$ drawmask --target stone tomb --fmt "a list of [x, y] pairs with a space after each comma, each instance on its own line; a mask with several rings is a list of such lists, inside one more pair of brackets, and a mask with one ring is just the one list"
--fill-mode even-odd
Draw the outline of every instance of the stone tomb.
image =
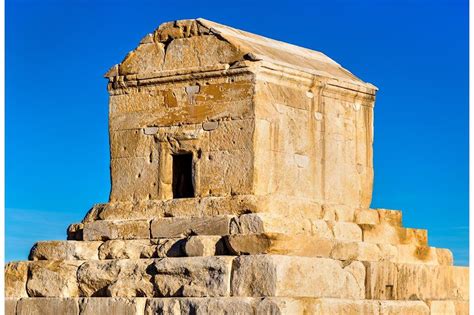
[[370, 208], [373, 182], [373, 111], [376, 87], [359, 79], [322, 53], [266, 38], [201, 19], [167, 22], [143, 38], [138, 47], [107, 72], [109, 95], [109, 124], [112, 186], [109, 203], [94, 205], [82, 222], [69, 226], [67, 241], [41, 241], [33, 246], [28, 260], [6, 264], [6, 314], [380, 314], [468, 314], [468, 268], [454, 266], [450, 250], [429, 247], [426, 230], [403, 227], [401, 211]]

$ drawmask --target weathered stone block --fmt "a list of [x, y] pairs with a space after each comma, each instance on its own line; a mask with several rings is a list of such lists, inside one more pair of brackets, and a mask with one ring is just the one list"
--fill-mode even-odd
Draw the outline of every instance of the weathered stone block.
[[270, 255], [257, 255], [253, 256], [240, 256], [234, 260], [232, 276], [232, 296], [255, 296], [318, 297], [330, 297], [362, 299], [364, 295], [365, 270], [361, 262], [354, 262], [344, 267], [340, 261], [323, 258], [316, 258]]
[[380, 301], [380, 315], [396, 315], [400, 314], [421, 315], [426, 315], [430, 314], [429, 308], [424, 302], [420, 301]]
[[102, 241], [114, 239], [150, 239], [150, 224], [148, 220], [126, 220], [116, 221], [101, 220], [85, 223], [84, 226], [83, 236], [86, 241], [102, 240]]
[[379, 305], [378, 301], [362, 300], [333, 299], [332, 299], [316, 299], [313, 301], [309, 301], [309, 306], [306, 311], [311, 314], [325, 315], [328, 314], [351, 314], [355, 315], [360, 314], [379, 314]]
[[26, 289], [28, 266], [28, 262], [10, 262], [5, 265], [4, 276], [5, 274], [5, 297], [27, 297], [28, 295]]
[[220, 296], [229, 296], [230, 292], [230, 282], [232, 263], [233, 257], [216, 256], [212, 257], [194, 257], [172, 258], [157, 259], [154, 265], [156, 272], [154, 279], [155, 288], [158, 296], [170, 297], [171, 296], [196, 297], [202, 297], [207, 296], [211, 297]]
[[79, 297], [79, 289], [76, 275], [79, 267], [84, 262], [80, 261], [36, 261], [28, 263], [29, 275], [27, 283], [27, 291], [29, 296], [34, 297]]
[[427, 301], [430, 311], [430, 315], [456, 315], [456, 306], [454, 302], [452, 301], [447, 301], [437, 300], [439, 301], [433, 300]]
[[142, 239], [144, 240], [110, 240], [103, 243], [98, 250], [100, 259], [131, 259], [150, 258], [157, 257], [156, 250], [157, 252], [157, 246], [154, 241]]
[[331, 258], [339, 260], [346, 260], [353, 261], [351, 260], [368, 261], [379, 261], [384, 257], [380, 249], [376, 244], [361, 242], [337, 242], [331, 252]]
[[19, 298], [12, 298], [6, 297], [4, 301], [5, 301], [4, 310], [4, 314], [7, 315], [16, 315], [16, 309], [17, 303], [19, 300]]
[[199, 235], [195, 236], [191, 236], [186, 240], [184, 245], [184, 249], [186, 256], [190, 257], [197, 256], [207, 256], [224, 255], [226, 252], [224, 242], [221, 236], [216, 236]]
[[419, 263], [435, 265], [439, 264], [437, 253], [438, 253], [437, 249], [432, 247], [427, 246], [409, 245], [397, 245], [398, 252], [398, 256], [397, 263], [403, 263], [414, 264]]
[[331, 228], [335, 239], [339, 240], [350, 241], [362, 241], [362, 232], [361, 228], [357, 224], [349, 222], [333, 222], [329, 221], [328, 224]]
[[364, 262], [367, 268], [366, 293], [366, 298], [370, 299], [411, 300], [415, 299], [420, 300], [468, 300], [469, 283], [468, 268], [463, 267], [443, 266], [434, 266], [422, 264], [398, 264], [386, 262]]
[[376, 243], [399, 244], [407, 244], [418, 245], [422, 246], [427, 245], [427, 231], [422, 229], [404, 228], [388, 224], [384, 224], [372, 225], [365, 224], [361, 225], [363, 236], [363, 240], [366, 242]]
[[154, 290], [152, 281], [152, 277], [154, 273], [153, 260], [140, 259], [138, 260], [122, 260], [100, 261], [89, 261], [84, 263], [79, 269], [77, 273], [77, 279], [82, 296], [90, 297], [95, 296], [122, 297], [154, 297]]
[[80, 310], [80, 315], [103, 315], [109, 314], [116, 315], [143, 315], [145, 310], [146, 298], [130, 298], [132, 299], [112, 297], [110, 298], [85, 298], [81, 299], [79, 304]]
[[312, 230], [312, 223], [310, 219], [292, 220], [293, 224], [286, 224], [288, 217], [276, 215], [269, 213], [253, 213], [251, 214], [245, 214], [240, 216], [236, 222], [236, 226], [235, 229], [236, 233], [246, 234], [253, 233], [271, 233], [294, 234], [301, 234], [303, 233], [310, 234]]
[[361, 210], [355, 213], [355, 223], [360, 224], [368, 224], [375, 225], [380, 223], [379, 214], [377, 211], [373, 210]]
[[43, 315], [60, 314], [75, 315], [79, 315], [78, 299], [72, 298], [47, 298], [43, 297], [41, 298], [28, 298], [22, 299], [18, 301], [17, 308], [17, 315]]
[[190, 235], [226, 235], [230, 233], [230, 223], [233, 216], [216, 216], [214, 217], [182, 217], [160, 218], [156, 219], [151, 222], [151, 232], [152, 238], [175, 237]]
[[145, 315], [164, 314], [176, 315], [187, 314], [205, 315], [208, 314], [218, 315], [233, 314], [240, 315], [255, 314], [254, 304], [256, 303], [255, 299], [249, 298], [220, 297], [218, 298], [172, 298], [148, 299], [145, 311]]
[[98, 241], [47, 241], [43, 242], [37, 242], [31, 249], [29, 257], [30, 260], [93, 260], [98, 259], [98, 249], [102, 242]]
[[402, 212], [399, 210], [378, 209], [377, 209], [376, 210], [379, 215], [379, 218], [381, 223], [386, 223], [395, 226], [401, 226], [402, 224]]
[[148, 156], [145, 157], [123, 158], [115, 158], [110, 160], [111, 168], [112, 189], [110, 196], [110, 201], [130, 201], [152, 199], [158, 199], [158, 191], [157, 187], [158, 183], [158, 159]]
[[281, 255], [309, 256], [312, 257], [330, 257], [336, 241], [328, 239], [322, 239], [317, 236], [303, 235], [290, 235], [274, 233], [262, 233], [260, 234], [236, 234], [230, 235], [225, 238], [227, 247], [233, 254], [240, 255], [272, 254]]

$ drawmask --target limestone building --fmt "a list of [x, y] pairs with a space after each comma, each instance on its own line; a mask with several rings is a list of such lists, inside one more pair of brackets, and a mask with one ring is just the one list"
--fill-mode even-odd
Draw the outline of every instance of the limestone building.
[[38, 242], [31, 250], [30, 261], [9, 263], [6, 267], [7, 314], [111, 314], [313, 314], [468, 314], [468, 268], [453, 267], [450, 250], [428, 247], [426, 230], [402, 228], [400, 210], [370, 209], [373, 181], [373, 110], [377, 88], [361, 80], [322, 53], [259, 36], [202, 19], [167, 22], [143, 38], [139, 45], [105, 75], [108, 80], [111, 190], [109, 203], [95, 205], [80, 223], [70, 225], [67, 241]]

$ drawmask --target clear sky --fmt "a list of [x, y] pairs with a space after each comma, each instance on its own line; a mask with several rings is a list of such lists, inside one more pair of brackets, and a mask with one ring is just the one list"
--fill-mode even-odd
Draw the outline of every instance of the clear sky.
[[100, 1], [48, 0], [36, 1], [6, 0], [6, 261], [24, 259], [36, 240], [65, 239], [67, 225], [80, 221], [92, 204], [107, 201], [110, 188], [108, 142], [106, 81], [101, 76], [137, 45], [141, 38], [163, 22], [178, 19], [201, 17], [269, 37], [323, 52], [361, 78], [379, 87], [375, 110], [375, 139], [374, 146], [375, 186], [372, 207], [403, 210], [405, 227], [429, 228], [429, 238], [431, 246], [448, 247], [453, 251], [457, 264], [468, 265], [468, 1], [451, 0], [387, 1], [237, 1]]

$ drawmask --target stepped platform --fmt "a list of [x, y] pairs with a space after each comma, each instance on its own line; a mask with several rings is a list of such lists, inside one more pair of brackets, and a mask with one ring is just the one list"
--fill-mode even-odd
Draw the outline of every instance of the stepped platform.
[[377, 87], [361, 80], [322, 53], [255, 35], [202, 19], [166, 22], [143, 38], [137, 48], [105, 74], [108, 81], [111, 191], [108, 202], [92, 206], [82, 221], [69, 225], [66, 240], [38, 241], [32, 248], [27, 261], [9, 262], [5, 267], [5, 314], [10, 315], [65, 314], [69, 315], [220, 314], [258, 315], [341, 314], [396, 315], [469, 314], [469, 268], [454, 266], [451, 250], [430, 246], [427, 230], [402, 226], [402, 211], [370, 208], [373, 185], [373, 112]]

